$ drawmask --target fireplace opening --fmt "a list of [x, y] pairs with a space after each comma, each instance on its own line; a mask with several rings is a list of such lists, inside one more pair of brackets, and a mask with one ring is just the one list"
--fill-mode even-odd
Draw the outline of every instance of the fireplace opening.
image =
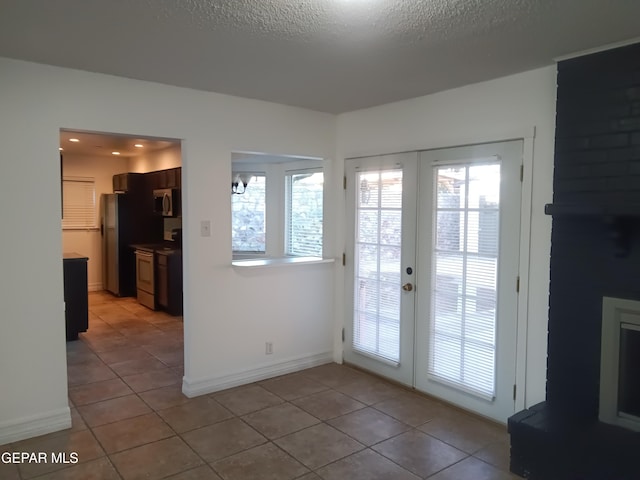
[[600, 397], [599, 418], [602, 422], [620, 426], [636, 431], [640, 431], [640, 357], [640, 302], [624, 299], [603, 297], [603, 305], [601, 354]]
[[618, 390], [618, 414], [640, 423], [640, 326], [623, 322], [620, 326], [620, 344], [619, 367]]

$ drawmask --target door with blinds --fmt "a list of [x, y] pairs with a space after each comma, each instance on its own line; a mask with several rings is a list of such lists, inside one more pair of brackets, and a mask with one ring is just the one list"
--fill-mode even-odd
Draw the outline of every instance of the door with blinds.
[[346, 361], [406, 385], [413, 386], [414, 329], [415, 311], [414, 306], [416, 214], [417, 168], [418, 153], [390, 155], [346, 160], [347, 250], [346, 272], [348, 320], [345, 325], [344, 357]]
[[517, 290], [520, 220], [522, 141], [498, 143], [420, 152], [420, 181], [418, 249], [418, 293], [416, 309], [416, 388], [462, 407], [503, 422], [515, 411], [514, 394], [516, 356]]

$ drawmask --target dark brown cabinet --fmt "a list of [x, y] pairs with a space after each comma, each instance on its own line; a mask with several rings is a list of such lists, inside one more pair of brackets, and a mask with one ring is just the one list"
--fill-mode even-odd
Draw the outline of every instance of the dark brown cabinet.
[[83, 256], [75, 253], [65, 253], [63, 256], [63, 274], [64, 292], [65, 312], [66, 340], [77, 340], [79, 332], [85, 332], [88, 328], [88, 296], [87, 267], [88, 257]]
[[153, 189], [163, 189], [172, 188], [181, 189], [181, 167], [175, 168], [151, 172], [146, 174], [150, 179], [150, 183]]
[[128, 192], [133, 191], [139, 189], [142, 185], [142, 178], [143, 174], [133, 173], [123, 173], [114, 175], [112, 180], [113, 184], [113, 192]]
[[156, 302], [159, 307], [172, 315], [182, 315], [182, 256], [180, 251], [176, 250], [162, 251], [164, 250], [156, 250], [156, 256], [157, 260], [156, 265]]

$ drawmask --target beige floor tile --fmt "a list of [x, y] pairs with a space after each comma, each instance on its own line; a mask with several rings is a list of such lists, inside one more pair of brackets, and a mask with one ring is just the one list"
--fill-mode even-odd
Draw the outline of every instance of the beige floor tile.
[[505, 439], [506, 435], [506, 427], [476, 418], [470, 416], [461, 412], [456, 414], [436, 418], [418, 427], [420, 430], [470, 454], [474, 453], [482, 448]]
[[222, 478], [215, 473], [209, 465], [205, 465], [178, 474], [167, 478], [167, 480], [222, 480]]
[[128, 395], [133, 393], [131, 389], [119, 378], [77, 386], [69, 388], [68, 394], [75, 406], [80, 406], [122, 396]]
[[130, 360], [112, 364], [110, 366], [115, 373], [122, 377], [158, 370], [166, 368], [164, 364], [155, 358], [150, 357], [144, 359], [134, 360]]
[[181, 365], [184, 363], [184, 352], [182, 348], [176, 349], [169, 349], [163, 352], [155, 353], [154, 356], [163, 363], [168, 366], [172, 366]]
[[303, 464], [313, 470], [363, 449], [363, 445], [328, 425], [324, 424], [320, 424], [281, 438], [274, 442]]
[[139, 394], [142, 399], [152, 408], [155, 410], [161, 410], [182, 404], [188, 402], [190, 399], [183, 394], [181, 385], [173, 385], [146, 391]]
[[446, 415], [450, 413], [451, 409], [433, 400], [411, 393], [403, 393], [395, 397], [374, 405], [374, 408], [395, 418], [402, 422], [415, 427], [440, 416]]
[[160, 440], [175, 435], [172, 429], [155, 413], [144, 415], [96, 427], [92, 430], [104, 449], [109, 454]]
[[375, 409], [368, 407], [331, 420], [328, 423], [336, 428], [352, 437], [365, 445], [369, 446], [380, 442], [404, 432], [410, 429], [411, 427]]
[[285, 480], [294, 479], [306, 473], [308, 469], [272, 443], [268, 443], [234, 455], [213, 464], [213, 468], [226, 480]]
[[364, 376], [362, 379], [336, 387], [337, 390], [367, 405], [372, 405], [389, 399], [407, 392], [405, 389], [391, 384], [370, 376]]
[[296, 406], [289, 403], [284, 403], [279, 405], [273, 406], [244, 416], [243, 419], [257, 430], [270, 439], [275, 439], [319, 423], [318, 419]]
[[71, 461], [71, 453], [77, 453], [78, 462], [82, 463], [105, 456], [104, 451], [94, 437], [90, 429], [78, 432], [73, 432], [65, 431], [34, 438], [11, 445], [14, 451], [33, 452], [46, 452], [49, 460], [45, 463], [26, 463], [19, 465], [20, 473], [23, 479], [29, 479], [41, 475], [65, 468], [70, 466], [69, 464], [59, 463], [53, 463], [50, 454], [58, 455], [63, 453], [67, 461]]
[[429, 480], [459, 480], [463, 479], [476, 480], [513, 480], [521, 478], [509, 473], [499, 470], [492, 466], [472, 457], [470, 457], [444, 470], [429, 478]]
[[117, 378], [117, 375], [107, 366], [101, 363], [97, 364], [90, 364], [68, 365], [67, 369], [68, 383], [70, 386], [86, 384]]
[[74, 432], [79, 431], [86, 430], [88, 427], [75, 407], [70, 409], [72, 425], [70, 432]]
[[326, 364], [301, 371], [300, 373], [314, 380], [330, 387], [334, 388], [359, 381], [366, 377], [365, 375], [349, 367], [333, 363]]
[[[324, 480], [405, 480], [419, 480], [419, 477], [397, 465], [384, 457], [368, 449], [347, 457], [318, 470], [318, 472]], [[460, 478], [459, 480], [467, 480]]]
[[291, 400], [323, 391], [329, 387], [300, 374], [291, 374], [260, 382], [260, 385], [275, 394], [286, 400]]
[[130, 395], [83, 406], [77, 407], [80, 413], [89, 427], [94, 427], [145, 414], [150, 413], [151, 409], [135, 395]]
[[177, 436], [162, 440], [111, 455], [112, 461], [124, 480], [154, 480], [163, 478], [195, 468], [204, 462]]
[[121, 336], [119, 337], [110, 338], [104, 339], [97, 339], [93, 340], [91, 339], [83, 340], [88, 343], [92, 350], [99, 353], [114, 350], [126, 348], [131, 348], [137, 346], [130, 341], [127, 337]]
[[171, 342], [173, 339], [164, 332], [160, 330], [156, 330], [158, 331], [130, 335], [125, 338], [129, 339], [133, 343], [141, 346], [146, 345], [166, 345], [166, 342]]
[[366, 405], [352, 398], [334, 390], [329, 390], [291, 401], [296, 405], [322, 420], [327, 420], [333, 418], [364, 408]]
[[217, 402], [211, 397], [206, 396], [193, 399], [190, 402], [163, 410], [157, 412], [176, 432], [181, 433], [216, 423], [233, 417], [233, 414]]
[[85, 350], [67, 351], [67, 365], [87, 365], [89, 364], [100, 365], [104, 363], [95, 353], [89, 349]]
[[[20, 480], [19, 470], [17, 464], [0, 462], [0, 478], [4, 480]], [[0, 446], [0, 455], [5, 452], [10, 451], [5, 444], [5, 446]]]
[[375, 445], [371, 448], [406, 469], [422, 477], [427, 477], [459, 461], [467, 456], [465, 453], [450, 446], [439, 440], [416, 430], [412, 430], [405, 433]]
[[132, 348], [128, 348], [113, 350], [106, 352], [102, 352], [98, 354], [102, 361], [108, 365], [109, 365], [126, 361], [135, 360], [148, 359], [153, 357], [148, 352], [140, 347], [134, 347]]
[[185, 441], [206, 461], [210, 463], [259, 445], [267, 442], [267, 440], [255, 430], [239, 419], [235, 418], [188, 432], [182, 435]]
[[182, 383], [182, 375], [178, 374], [174, 369], [166, 368], [124, 377], [121, 379], [126, 382], [133, 391], [138, 392], [142, 392], [167, 386], [178, 385]]
[[80, 463], [58, 471], [37, 478], [37, 480], [120, 480], [120, 477], [111, 463], [106, 457], [84, 463]]
[[502, 441], [488, 445], [474, 453], [474, 456], [504, 471], [509, 471], [510, 461], [510, 444], [508, 436], [505, 437], [507, 438]]
[[322, 480], [320, 476], [313, 472], [308, 473], [300, 477], [299, 478], [298, 480]]
[[279, 397], [260, 386], [252, 383], [251, 385], [239, 387], [224, 391], [214, 394], [214, 398], [220, 403], [237, 415], [243, 415], [260, 410], [265, 408], [283, 403], [283, 400]]

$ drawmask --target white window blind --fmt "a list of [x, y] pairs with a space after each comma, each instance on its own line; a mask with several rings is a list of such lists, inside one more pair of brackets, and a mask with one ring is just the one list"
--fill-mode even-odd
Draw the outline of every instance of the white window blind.
[[96, 206], [95, 181], [93, 178], [81, 177], [63, 177], [62, 187], [63, 191], [63, 210], [62, 229], [85, 229], [96, 228]]
[[285, 240], [285, 254], [293, 256], [306, 256], [323, 257], [323, 171], [308, 171], [302, 172], [290, 173], [286, 175], [287, 196], [285, 218], [286, 223]]
[[402, 203], [402, 169], [356, 173], [356, 182], [359, 187], [356, 209], [355, 268], [353, 346], [354, 350], [397, 365], [400, 358], [400, 322]]
[[232, 248], [234, 252], [241, 252], [264, 253], [266, 246], [266, 176], [263, 172], [251, 175], [246, 189], [240, 188], [245, 193], [232, 195]]
[[434, 167], [435, 187], [434, 244], [432, 259], [434, 268], [431, 297], [430, 346], [429, 372], [430, 377], [486, 399], [494, 399], [495, 390], [496, 314], [498, 276], [500, 163], [470, 164]]

